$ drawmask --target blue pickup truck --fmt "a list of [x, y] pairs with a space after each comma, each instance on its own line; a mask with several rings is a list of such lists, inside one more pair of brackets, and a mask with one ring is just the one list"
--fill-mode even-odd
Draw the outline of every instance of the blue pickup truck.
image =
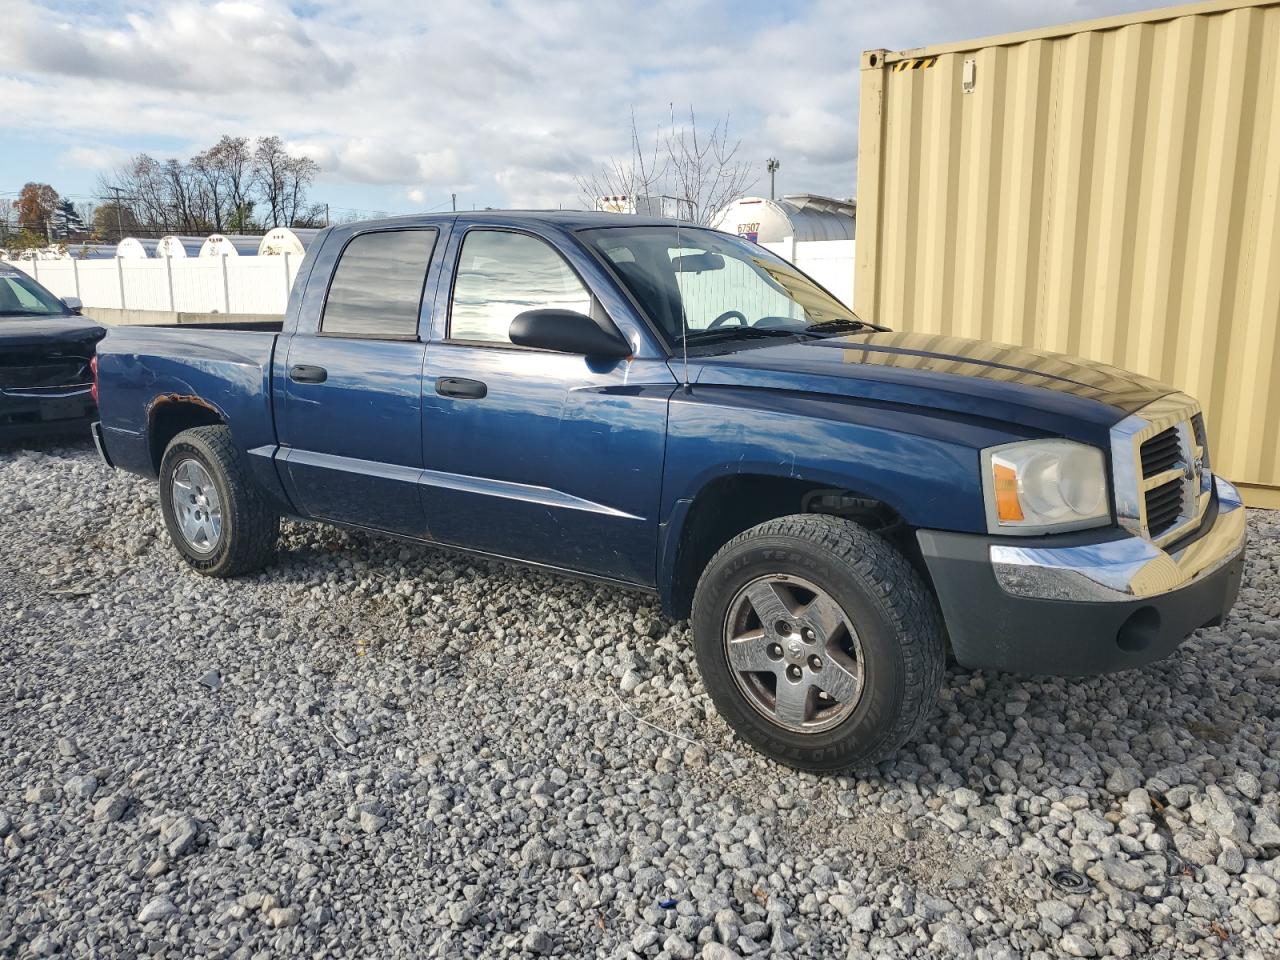
[[266, 326], [113, 328], [98, 350], [99, 448], [108, 465], [158, 479], [161, 510], [176, 549], [197, 572], [224, 578], [261, 569], [275, 554], [280, 517], [320, 521], [511, 560], [656, 593], [669, 617], [690, 619], [698, 664], [717, 709], [745, 740], [780, 761], [813, 771], [845, 768], [885, 757], [919, 730], [936, 700], [948, 654], [968, 667], [1069, 675], [1128, 669], [1165, 657], [1193, 630], [1220, 622], [1236, 598], [1244, 559], [1245, 513], [1237, 489], [1211, 471], [1204, 420], [1196, 400], [1141, 376], [1067, 356], [941, 336], [891, 332], [864, 322], [813, 281], [764, 249], [736, 237], [667, 220], [602, 214], [489, 212], [391, 219], [329, 228], [308, 250], [282, 323]]

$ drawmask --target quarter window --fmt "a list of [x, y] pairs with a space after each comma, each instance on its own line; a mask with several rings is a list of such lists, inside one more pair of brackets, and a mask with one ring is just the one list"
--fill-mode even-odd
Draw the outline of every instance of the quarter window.
[[412, 338], [416, 336], [425, 276], [437, 236], [436, 230], [401, 230], [358, 235], [347, 244], [337, 265], [328, 294], [321, 323], [321, 332], [329, 335], [380, 338]]
[[591, 295], [562, 257], [545, 241], [523, 234], [489, 230], [473, 230], [464, 238], [454, 287], [449, 333], [450, 339], [504, 343], [510, 343], [509, 330], [514, 317], [527, 310], [554, 308], [591, 314]]

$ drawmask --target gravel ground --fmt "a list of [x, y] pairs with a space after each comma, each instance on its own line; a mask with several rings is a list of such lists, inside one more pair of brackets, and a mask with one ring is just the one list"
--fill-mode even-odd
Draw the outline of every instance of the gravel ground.
[[939, 957], [1280, 957], [1280, 708], [1280, 515], [1253, 512], [1246, 587], [1228, 624], [1198, 633], [1173, 659], [1140, 672], [1085, 681], [1034, 680], [951, 669], [930, 727], [893, 760], [858, 776], [811, 777], [771, 764], [737, 742], [710, 708], [694, 669], [686, 625], [662, 620], [652, 599], [312, 525], [287, 525], [280, 562], [260, 576], [227, 583], [192, 575], [166, 542], [152, 483], [103, 469], [89, 447], [0, 450], [0, 956], [279, 956]]

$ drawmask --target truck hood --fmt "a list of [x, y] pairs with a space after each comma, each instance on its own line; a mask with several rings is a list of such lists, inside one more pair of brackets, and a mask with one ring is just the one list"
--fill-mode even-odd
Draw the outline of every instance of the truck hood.
[[72, 315], [60, 317], [8, 317], [0, 314], [0, 351], [36, 348], [54, 350], [70, 348], [92, 352], [93, 346], [105, 333], [105, 328], [94, 321], [80, 316]]
[[1070, 436], [1073, 422], [1105, 428], [1174, 390], [1149, 378], [1086, 359], [1010, 345], [932, 334], [901, 332], [875, 332], [744, 349], [730, 354], [698, 358], [697, 384], [773, 389], [838, 395], [913, 407], [926, 407], [1030, 426], [1039, 430]]

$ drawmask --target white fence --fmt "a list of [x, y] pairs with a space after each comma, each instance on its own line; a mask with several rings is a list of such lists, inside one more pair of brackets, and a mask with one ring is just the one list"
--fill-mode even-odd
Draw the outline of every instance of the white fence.
[[[29, 273], [59, 297], [77, 296], [87, 308], [194, 313], [284, 314], [291, 288], [302, 258], [288, 253], [274, 256], [15, 261], [11, 264]], [[815, 278], [848, 306], [853, 304], [854, 240], [775, 242], [765, 246]]]
[[302, 258], [289, 253], [276, 256], [129, 259], [16, 261], [11, 264], [27, 272], [59, 297], [77, 296], [87, 308], [194, 313], [284, 314], [292, 285]]

